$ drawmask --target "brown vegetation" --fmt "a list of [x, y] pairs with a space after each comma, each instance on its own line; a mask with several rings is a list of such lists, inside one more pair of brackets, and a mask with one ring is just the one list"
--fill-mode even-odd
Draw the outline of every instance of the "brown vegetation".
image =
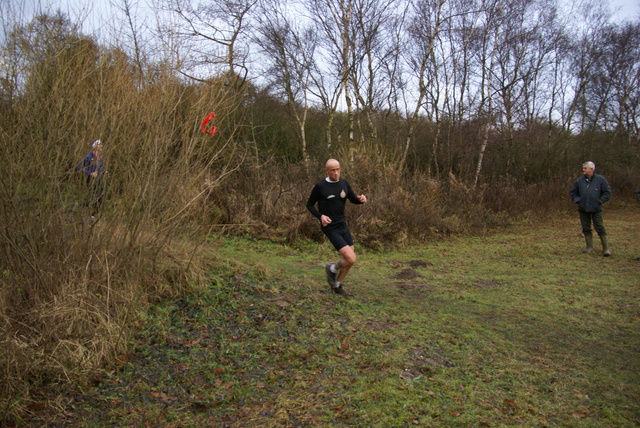
[[[614, 192], [631, 189], [633, 164], [637, 166], [637, 143], [629, 137], [634, 131], [591, 131], [579, 136], [533, 123], [521, 132], [487, 134], [490, 141], [480, 179], [475, 182], [479, 140], [485, 125], [462, 120], [449, 126], [418, 115], [412, 118], [414, 143], [405, 153], [406, 132], [401, 115], [382, 112], [368, 116], [386, 131], [373, 138], [369, 131], [355, 129], [356, 138], [344, 137], [345, 128], [351, 130], [352, 115], [310, 108], [305, 139], [305, 154], [299, 150], [287, 116], [286, 105], [229, 72], [198, 82], [181, 80], [175, 69], [154, 63], [141, 73], [139, 64], [118, 48], [106, 48], [78, 33], [63, 15], [37, 17], [28, 25], [15, 28], [6, 39], [4, 63], [0, 110], [0, 317], [3, 321], [0, 339], [0, 420], [15, 420], [28, 404], [52, 387], [82, 378], [93, 368], [123, 352], [146, 304], [163, 296], [183, 293], [206, 282], [207, 265], [206, 240], [212, 231], [247, 233], [279, 240], [322, 239], [315, 222], [303, 207], [313, 182], [321, 177], [321, 166], [328, 155], [342, 160], [344, 176], [371, 200], [366, 210], [351, 210], [353, 228], [363, 245], [374, 248], [420, 241], [438, 235], [477, 233], [522, 217], [543, 216], [567, 207], [566, 190], [585, 155], [600, 152], [607, 161], [602, 171], [611, 179]], [[84, 204], [87, 190], [76, 167], [97, 137], [103, 141], [108, 175], [105, 203], [95, 224]], [[219, 132], [213, 137], [200, 131], [200, 120], [214, 110]], [[336, 140], [331, 148], [326, 142], [331, 135]]]

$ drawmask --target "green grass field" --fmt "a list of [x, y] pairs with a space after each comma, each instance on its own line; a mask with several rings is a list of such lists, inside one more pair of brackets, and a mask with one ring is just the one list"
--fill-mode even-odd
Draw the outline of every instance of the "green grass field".
[[487, 236], [455, 238], [388, 252], [373, 252], [357, 248], [359, 258], [344, 286], [354, 295], [347, 297], [332, 294], [324, 279], [323, 262], [337, 260], [330, 244], [303, 243], [292, 247], [246, 238], [212, 237], [210, 249], [215, 265], [208, 291], [155, 305], [146, 317], [147, 324], [131, 346], [131, 353], [97, 375], [92, 383], [71, 390], [57, 413], [32, 422], [73, 426], [159, 426], [282, 427], [341, 426], [386, 427], [420, 426], [431, 427], [627, 427], [640, 425], [640, 260], [640, 213], [635, 207], [604, 213], [614, 257], [604, 258], [600, 251], [584, 255], [577, 213], [540, 226], [521, 224]]

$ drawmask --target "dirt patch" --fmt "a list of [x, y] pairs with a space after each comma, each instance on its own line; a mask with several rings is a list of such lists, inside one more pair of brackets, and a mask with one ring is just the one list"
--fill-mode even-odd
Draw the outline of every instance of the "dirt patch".
[[398, 269], [403, 265], [408, 265], [414, 269], [419, 268], [430, 267], [435, 266], [431, 263], [423, 260], [399, 261], [401, 260], [386, 260], [394, 269]]
[[476, 287], [486, 289], [495, 288], [499, 287], [503, 285], [503, 282], [496, 280], [477, 280], [473, 282], [472, 281], [472, 285]]
[[275, 297], [267, 300], [271, 302], [282, 308], [286, 308], [290, 306], [295, 303], [296, 303], [297, 299], [295, 297], [288, 295], [282, 295]]
[[399, 279], [413, 279], [417, 278], [422, 277], [422, 275], [413, 269], [408, 268], [402, 270], [395, 275], [394, 278]]
[[408, 360], [404, 365], [404, 369], [400, 375], [400, 377], [406, 380], [411, 380], [421, 375], [430, 375], [439, 369], [449, 367], [451, 367], [451, 362], [441, 354], [438, 350], [425, 347], [418, 347], [409, 351]]
[[420, 260], [412, 260], [406, 263], [412, 268], [427, 267], [435, 266], [432, 263]]
[[395, 284], [398, 289], [404, 292], [408, 292], [418, 290], [430, 290], [433, 288], [427, 284], [417, 281], [403, 281]]
[[394, 328], [398, 328], [398, 322], [392, 320], [392, 321], [372, 319], [366, 321], [365, 325], [366, 325], [367, 330], [374, 331], [387, 331]]

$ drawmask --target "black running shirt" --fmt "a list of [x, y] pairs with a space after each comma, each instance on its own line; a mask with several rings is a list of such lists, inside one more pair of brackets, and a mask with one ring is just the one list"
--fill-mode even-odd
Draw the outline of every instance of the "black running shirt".
[[[344, 211], [347, 199], [354, 204], [361, 204], [356, 195], [347, 181], [341, 178], [336, 182], [332, 182], [328, 178], [316, 183], [307, 202], [306, 207], [316, 218], [320, 219], [321, 215], [327, 215], [332, 221], [331, 225], [336, 225], [345, 223], [345, 218]], [[315, 207], [317, 202], [318, 208]]]

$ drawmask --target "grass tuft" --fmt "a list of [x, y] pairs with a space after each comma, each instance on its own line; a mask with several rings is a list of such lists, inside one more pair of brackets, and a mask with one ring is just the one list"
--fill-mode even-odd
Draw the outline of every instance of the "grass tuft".
[[49, 413], [47, 423], [62, 422], [68, 425], [132, 425], [305, 426], [528, 426], [632, 426], [640, 424], [640, 380], [638, 319], [640, 315], [637, 254], [631, 252], [639, 233], [623, 234], [630, 223], [640, 220], [636, 212], [609, 212], [607, 217], [614, 257], [580, 253], [577, 218], [560, 218], [545, 226], [523, 224], [495, 234], [478, 237], [450, 239], [390, 252], [361, 251], [345, 287], [355, 295], [347, 298], [330, 293], [323, 279], [321, 263], [336, 256], [328, 244], [307, 243], [297, 248], [243, 237], [216, 237], [214, 262], [207, 290], [153, 304], [126, 357], [107, 367], [94, 383], [71, 390], [62, 411]]

